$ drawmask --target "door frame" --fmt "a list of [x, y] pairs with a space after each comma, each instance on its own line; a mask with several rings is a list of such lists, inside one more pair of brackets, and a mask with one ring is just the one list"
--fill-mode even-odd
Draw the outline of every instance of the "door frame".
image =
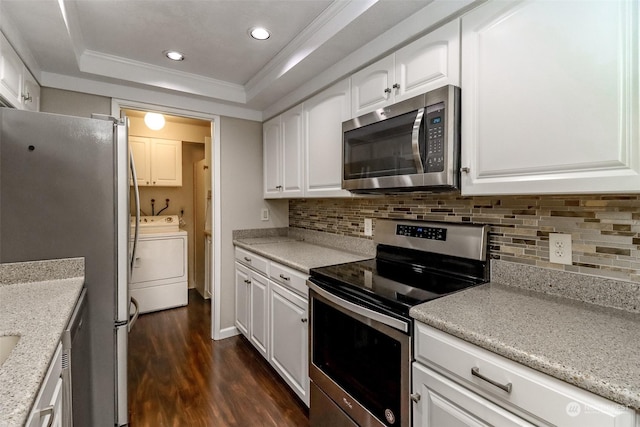
[[221, 165], [220, 116], [211, 114], [160, 105], [121, 99], [112, 98], [111, 105], [111, 114], [116, 117], [120, 117], [122, 109], [129, 109], [149, 111], [190, 118], [198, 119], [211, 122], [211, 138], [212, 172], [211, 176], [212, 200], [211, 220], [212, 228], [212, 250], [208, 261], [212, 267], [212, 285], [211, 330], [211, 338], [215, 340], [226, 338], [230, 335], [221, 330], [221, 310], [220, 303], [221, 281], [221, 237], [221, 214], [220, 189], [221, 179], [220, 175]]

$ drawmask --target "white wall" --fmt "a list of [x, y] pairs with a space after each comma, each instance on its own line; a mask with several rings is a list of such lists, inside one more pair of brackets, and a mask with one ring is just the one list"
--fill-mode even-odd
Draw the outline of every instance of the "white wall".
[[59, 114], [90, 118], [92, 113], [103, 114], [111, 114], [111, 98], [64, 90], [42, 87], [41, 90], [41, 96], [40, 111]]
[[[288, 227], [288, 200], [269, 201], [263, 200], [262, 124], [258, 122], [225, 117], [221, 117], [220, 133], [221, 137], [221, 223], [222, 236], [218, 236], [221, 240], [221, 293], [220, 297], [221, 317], [221, 330], [233, 328], [235, 316], [234, 273], [234, 249], [232, 241], [232, 231], [238, 229]], [[260, 217], [261, 209], [267, 207], [270, 212], [270, 221], [261, 221]]]

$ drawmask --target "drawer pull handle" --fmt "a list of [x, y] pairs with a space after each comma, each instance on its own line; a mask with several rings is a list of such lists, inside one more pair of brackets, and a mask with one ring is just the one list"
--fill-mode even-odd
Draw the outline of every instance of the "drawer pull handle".
[[418, 393], [414, 393], [410, 395], [411, 400], [415, 403], [418, 403], [420, 401], [421, 397], [422, 396]]
[[512, 383], [502, 384], [499, 383], [479, 373], [479, 368], [475, 367], [474, 367], [472, 368], [471, 369], [471, 374], [507, 392], [507, 393], [511, 393], [512, 387]]
[[308, 319], [306, 318], [302, 318], [301, 321], [303, 323], [307, 323]]
[[284, 280], [287, 281], [291, 280], [290, 279], [290, 277], [285, 276], [282, 274], [280, 274], [279, 277]]
[[247, 262], [251, 262], [251, 258], [247, 257], [244, 257], [244, 260]]
[[251, 283], [251, 281], [247, 279], [246, 280], [245, 278], [244, 283], [249, 284]]

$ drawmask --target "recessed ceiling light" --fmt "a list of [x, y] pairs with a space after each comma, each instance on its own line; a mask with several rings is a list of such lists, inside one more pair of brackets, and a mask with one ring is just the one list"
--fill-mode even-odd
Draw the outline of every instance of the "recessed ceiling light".
[[254, 39], [261, 40], [265, 40], [269, 38], [270, 34], [268, 30], [264, 28], [260, 27], [256, 27], [251, 29], [250, 29], [249, 33]]
[[184, 55], [181, 52], [172, 50], [166, 50], [168, 51], [164, 51], [165, 56], [170, 59], [174, 61], [181, 61], [185, 59]]

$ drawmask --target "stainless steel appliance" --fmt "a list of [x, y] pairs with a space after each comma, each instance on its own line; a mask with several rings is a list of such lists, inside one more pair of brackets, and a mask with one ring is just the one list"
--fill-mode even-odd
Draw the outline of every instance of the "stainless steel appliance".
[[407, 427], [411, 425], [410, 366], [413, 359], [412, 343], [413, 323], [408, 311], [413, 306], [487, 281], [489, 272], [487, 254], [488, 226], [430, 222], [377, 220], [374, 239], [377, 244], [376, 259], [311, 269], [308, 285], [310, 290], [310, 367], [311, 388], [310, 421], [312, 427], [373, 426], [398, 426]]
[[449, 85], [375, 111], [343, 123], [343, 167], [342, 188], [359, 193], [413, 191], [442, 192], [458, 190], [460, 180], [460, 88]]
[[104, 120], [73, 117], [0, 108], [0, 262], [13, 262], [74, 257], [85, 257], [85, 285], [87, 289], [87, 327], [90, 338], [89, 376], [73, 375], [74, 396], [85, 397], [91, 406], [81, 413], [87, 418], [74, 420], [77, 426], [118, 426], [127, 424], [127, 344], [130, 304], [128, 292], [129, 174], [128, 170], [129, 160], [126, 120], [108, 118]]
[[[62, 408], [64, 414], [62, 427], [73, 427], [73, 419], [78, 420], [77, 425], [80, 425], [79, 420], [89, 420], [89, 409], [91, 405], [89, 399], [90, 395], [82, 391], [82, 387], [86, 385], [84, 379], [90, 377], [90, 338], [87, 326], [87, 306], [86, 289], [83, 289], [66, 328], [62, 336], [63, 351], [62, 356], [62, 369], [63, 387]], [[71, 392], [75, 389], [76, 393]]]

